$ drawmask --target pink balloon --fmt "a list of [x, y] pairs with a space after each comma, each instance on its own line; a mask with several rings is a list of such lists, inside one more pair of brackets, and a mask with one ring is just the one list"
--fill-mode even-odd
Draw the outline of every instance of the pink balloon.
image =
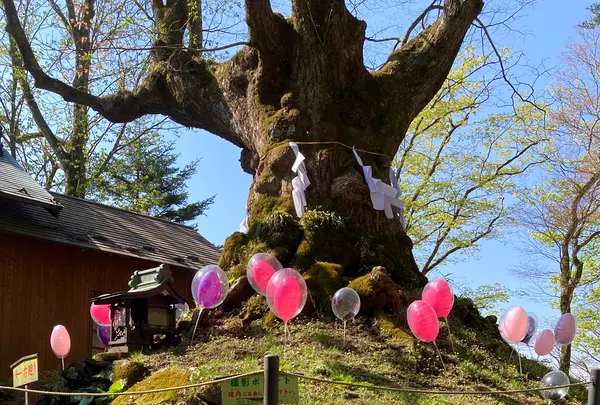
[[436, 340], [439, 333], [439, 324], [437, 315], [432, 307], [426, 302], [422, 300], [418, 300], [413, 302], [408, 308], [407, 315], [409, 327], [414, 335], [420, 340], [426, 342], [432, 342]]
[[93, 320], [99, 325], [105, 326], [110, 325], [111, 321], [110, 320], [110, 304], [97, 305], [92, 303], [90, 307], [90, 314]]
[[513, 343], [519, 343], [526, 335], [528, 331], [528, 316], [525, 310], [520, 307], [517, 306], [510, 308], [503, 318], [502, 324], [500, 326], [501, 334], [506, 341]]
[[448, 282], [442, 279], [436, 279], [429, 282], [425, 287], [422, 294], [422, 300], [428, 303], [439, 317], [447, 318], [453, 306], [454, 300], [454, 295]]
[[277, 271], [270, 280], [267, 286], [266, 293], [267, 303], [274, 314], [286, 323], [291, 319], [297, 316], [302, 310], [306, 302], [307, 296], [307, 289], [306, 284], [302, 276], [295, 269], [288, 268]]
[[287, 276], [282, 279], [274, 294], [274, 305], [280, 318], [285, 322], [287, 322], [294, 317], [301, 301], [301, 296], [300, 287], [296, 279], [292, 276]]
[[555, 339], [554, 334], [550, 329], [545, 329], [539, 333], [535, 340], [534, 345], [534, 350], [538, 356], [543, 356], [547, 355], [551, 353], [555, 345]]
[[54, 353], [58, 358], [63, 359], [68, 356], [71, 348], [71, 342], [69, 334], [66, 328], [62, 325], [56, 325], [53, 329], [50, 337], [50, 341], [51, 347]]
[[270, 279], [275, 274], [276, 270], [270, 263], [265, 260], [257, 260], [253, 267], [252, 266], [254, 278], [258, 288], [262, 291], [266, 291], [267, 286]]
[[564, 346], [571, 344], [575, 337], [576, 333], [576, 320], [574, 316], [570, 313], [564, 313], [559, 319], [555, 327], [554, 333], [556, 341], [560, 344]]

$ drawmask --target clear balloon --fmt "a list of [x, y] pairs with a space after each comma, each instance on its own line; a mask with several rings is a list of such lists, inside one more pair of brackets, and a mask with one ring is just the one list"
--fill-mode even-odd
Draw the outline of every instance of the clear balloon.
[[302, 276], [296, 270], [289, 268], [285, 268], [276, 272], [271, 278], [267, 286], [266, 293], [267, 302], [273, 313], [285, 323], [297, 316], [303, 309], [307, 299], [307, 286]]
[[110, 317], [110, 304], [106, 304], [98, 305], [92, 303], [90, 307], [90, 314], [94, 322], [100, 325], [110, 325], [111, 322]]
[[407, 315], [408, 323], [412, 333], [420, 340], [426, 342], [433, 342], [437, 339], [439, 332], [438, 316], [432, 307], [426, 302], [422, 300], [414, 301], [408, 308]]
[[543, 330], [536, 336], [534, 344], [534, 350], [538, 356], [545, 356], [551, 353], [555, 346], [555, 339], [553, 331], [548, 329]]
[[[552, 371], [544, 376], [541, 381], [541, 385], [545, 388], [549, 387], [553, 387], [569, 385], [570, 383], [569, 377], [562, 371]], [[567, 387], [550, 390], [544, 390], [540, 391], [543, 398], [550, 401], [558, 401], [564, 399], [567, 395], [570, 388]]]
[[275, 273], [283, 268], [279, 261], [272, 255], [265, 253], [257, 253], [249, 260], [246, 271], [247, 277], [250, 284], [258, 294], [265, 296], [268, 283], [271, 278]]
[[187, 303], [177, 303], [176, 305], [175, 303], [176, 318], [178, 321], [184, 318], [189, 314], [190, 310], [190, 309]]
[[100, 341], [103, 345], [104, 347], [108, 347], [109, 346], [110, 338], [110, 326], [108, 326], [100, 325], [97, 330], [97, 335]]
[[353, 319], [359, 312], [361, 303], [360, 298], [357, 292], [351, 288], [347, 287], [338, 290], [334, 295], [331, 302], [332, 309], [335, 316], [344, 322]]
[[208, 265], [199, 270], [192, 281], [192, 294], [196, 302], [201, 308], [210, 309], [219, 306], [225, 299], [229, 289], [229, 284], [225, 272], [216, 265]]
[[575, 316], [570, 313], [564, 313], [559, 319], [555, 327], [554, 333], [556, 341], [560, 344], [564, 346], [571, 344], [575, 337], [576, 333], [576, 320]]
[[521, 343], [528, 345], [529, 345], [535, 334], [537, 330], [539, 323], [538, 319], [536, 315], [532, 313], [528, 313], [528, 330], [526, 335], [521, 341]]
[[454, 295], [448, 281], [441, 279], [436, 279], [427, 283], [422, 294], [422, 300], [428, 303], [434, 310], [439, 317], [447, 318], [454, 304]]
[[503, 339], [508, 343], [517, 344], [526, 336], [528, 329], [528, 317], [526, 312], [522, 307], [516, 306], [512, 306], [505, 310], [500, 319], [499, 326], [500, 333]]
[[54, 353], [58, 358], [63, 359], [67, 357], [70, 351], [71, 347], [71, 341], [70, 336], [66, 328], [62, 325], [56, 325], [53, 329], [50, 337], [50, 341], [51, 347]]

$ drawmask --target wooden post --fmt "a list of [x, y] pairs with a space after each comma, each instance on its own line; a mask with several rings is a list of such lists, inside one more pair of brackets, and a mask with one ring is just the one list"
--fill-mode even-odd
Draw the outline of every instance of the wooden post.
[[264, 358], [264, 405], [278, 405], [279, 399], [279, 357], [275, 355], [266, 355]]
[[592, 381], [593, 385], [589, 387], [588, 392], [588, 405], [600, 405], [600, 369], [594, 369], [591, 373]]

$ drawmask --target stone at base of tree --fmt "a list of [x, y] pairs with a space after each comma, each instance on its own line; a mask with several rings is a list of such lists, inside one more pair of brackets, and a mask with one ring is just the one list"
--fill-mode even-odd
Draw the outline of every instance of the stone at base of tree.
[[228, 311], [235, 309], [241, 309], [244, 302], [251, 298], [255, 293], [246, 276], [241, 276], [230, 289], [224, 301], [221, 306], [223, 310]]
[[463, 325], [480, 331], [490, 329], [490, 323], [486, 318], [482, 317], [473, 301], [468, 298], [456, 297], [450, 317], [456, 319], [460, 320]]
[[254, 321], [263, 317], [269, 309], [265, 297], [256, 294], [249, 299], [246, 303], [242, 312], [240, 315], [243, 325], [248, 325]]
[[376, 312], [382, 310], [388, 313], [397, 315], [402, 313], [407, 304], [405, 294], [401, 294], [399, 289], [383, 267], [375, 267], [371, 272], [352, 281], [348, 286], [356, 291], [360, 297], [361, 301], [361, 307], [359, 316]]

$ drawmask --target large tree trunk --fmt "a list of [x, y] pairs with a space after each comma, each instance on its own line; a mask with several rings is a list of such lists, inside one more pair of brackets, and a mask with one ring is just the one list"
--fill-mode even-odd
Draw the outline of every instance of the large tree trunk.
[[[152, 0], [157, 33], [152, 54], [155, 61], [147, 78], [135, 92], [122, 92], [108, 97], [98, 97], [50, 77], [39, 66], [19, 23], [13, 0], [2, 0], [5, 6], [8, 29], [18, 45], [27, 68], [38, 86], [62, 95], [64, 99], [89, 106], [114, 122], [127, 122], [146, 114], [164, 114], [182, 125], [204, 129], [242, 147], [241, 167], [254, 177], [248, 200], [250, 230], [248, 235], [235, 234], [225, 243], [222, 264], [226, 269], [242, 269], [252, 252], [272, 250], [284, 264], [306, 270], [317, 261], [342, 264], [345, 276], [356, 277], [376, 265], [383, 265], [397, 284], [410, 287], [423, 285], [425, 278], [420, 274], [412, 254], [412, 242], [401, 228], [398, 218], [388, 220], [382, 211], [374, 211], [362, 172], [351, 151], [337, 142], [379, 154], [361, 154], [364, 163], [373, 167], [373, 176], [387, 181], [390, 164], [410, 124], [441, 87], [460, 48], [467, 30], [483, 7], [482, 0], [446, 0], [441, 15], [435, 22], [391, 54], [386, 64], [374, 73], [364, 68], [363, 53], [366, 24], [348, 12], [343, 0], [293, 0], [291, 19], [273, 13], [269, 0], [247, 0], [248, 45], [225, 64], [213, 64], [198, 58], [197, 51], [183, 48], [184, 32], [190, 20], [187, 0]], [[310, 211], [302, 220], [296, 217], [291, 196], [294, 156], [289, 141], [298, 142], [312, 183], [306, 195]]]

